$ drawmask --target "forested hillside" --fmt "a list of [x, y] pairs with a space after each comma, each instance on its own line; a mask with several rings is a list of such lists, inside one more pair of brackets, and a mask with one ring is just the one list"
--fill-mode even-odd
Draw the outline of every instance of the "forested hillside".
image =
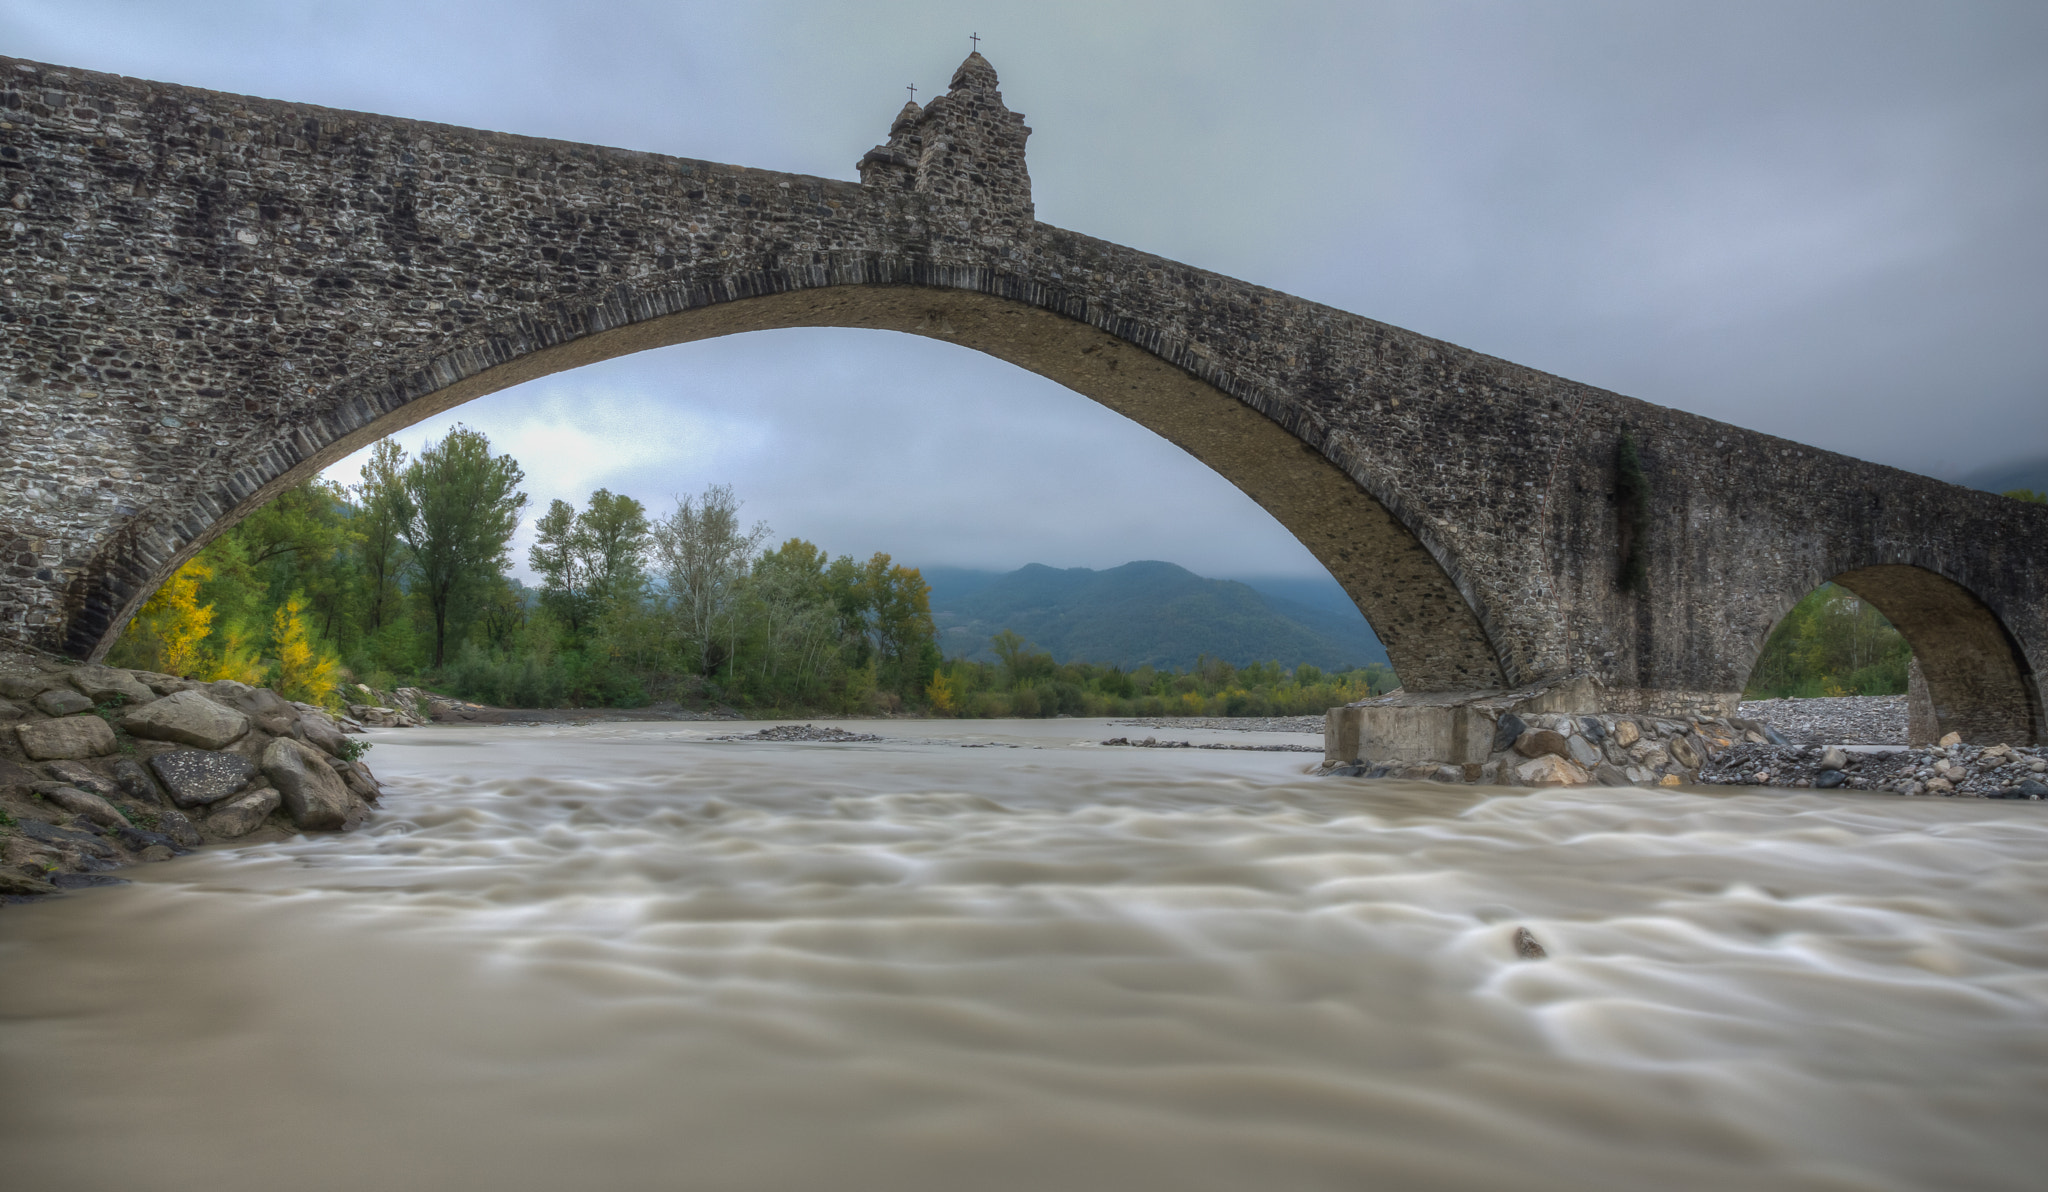
[[1143, 560], [1104, 570], [1054, 568], [1034, 564], [1009, 573], [933, 571], [932, 611], [942, 649], [948, 655], [993, 660], [990, 637], [1005, 629], [1016, 632], [1061, 662], [1086, 661], [1123, 667], [1189, 668], [1205, 655], [1240, 665], [1274, 660], [1287, 669], [1304, 664], [1335, 672], [1387, 661], [1385, 651], [1355, 608], [1347, 614], [1265, 594], [1242, 582], [1202, 578], [1172, 563]]

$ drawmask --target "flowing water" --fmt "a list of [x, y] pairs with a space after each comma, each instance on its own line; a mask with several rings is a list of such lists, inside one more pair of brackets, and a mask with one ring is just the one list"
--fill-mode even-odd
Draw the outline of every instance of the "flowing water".
[[[1102, 748], [1103, 721], [852, 725], [907, 739], [859, 746], [710, 741], [729, 724], [384, 731], [372, 759], [390, 794], [363, 833], [211, 851], [133, 872], [136, 884], [0, 909], [0, 1171], [11, 1189], [931, 1189], [2034, 1189], [2048, 1184], [2048, 817], [2037, 804], [1823, 795], [1589, 789], [1534, 793], [1308, 778], [1309, 755]], [[1550, 956], [1518, 960], [1516, 927], [1530, 927]]]

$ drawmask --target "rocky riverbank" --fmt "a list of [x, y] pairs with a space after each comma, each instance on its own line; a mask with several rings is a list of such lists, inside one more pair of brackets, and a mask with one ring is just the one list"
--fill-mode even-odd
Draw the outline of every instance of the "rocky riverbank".
[[1976, 746], [1962, 744], [1953, 734], [1934, 747], [1857, 751], [1836, 746], [1740, 745], [1715, 758], [1698, 776], [1701, 783], [1785, 788], [1866, 790], [1916, 796], [2041, 800], [2048, 797], [2048, 749], [2002, 745]]
[[0, 652], [0, 896], [16, 898], [117, 881], [110, 873], [127, 865], [162, 860], [209, 843], [351, 829], [362, 822], [380, 795], [379, 783], [361, 758], [365, 745], [345, 735], [345, 724], [317, 707], [288, 701], [274, 691], [229, 681], [207, 683], [161, 674], [55, 661], [20, 653]]

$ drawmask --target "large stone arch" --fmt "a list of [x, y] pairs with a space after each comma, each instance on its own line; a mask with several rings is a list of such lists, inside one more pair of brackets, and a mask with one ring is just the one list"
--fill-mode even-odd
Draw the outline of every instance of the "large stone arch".
[[669, 286], [648, 293], [611, 295], [609, 301], [553, 320], [523, 320], [486, 338], [491, 350], [445, 352], [401, 384], [367, 392], [345, 387], [242, 452], [248, 462], [157, 519], [167, 534], [112, 543], [78, 578], [70, 652], [97, 659], [108, 650], [143, 599], [212, 538], [284, 490], [373, 441], [466, 402], [534, 378], [653, 348], [750, 331], [823, 326], [894, 331], [954, 342], [1035, 372], [1089, 397], [1174, 443], [1236, 485], [1297, 537], [1350, 593], [1385, 644], [1397, 672], [1422, 689], [1475, 689], [1502, 686], [1510, 672], [1471, 593], [1461, 590], [1455, 558], [1421, 536], [1395, 511], [1400, 499], [1360, 461], [1326, 455], [1326, 447], [1231, 394], [1232, 378], [1214, 383], [1160, 352], [1157, 330], [1103, 319], [1018, 276], [931, 269], [907, 282], [868, 262], [854, 271], [752, 269], [721, 285]]
[[[1575, 679], [1605, 707], [1673, 715], [1730, 708], [1772, 621], [1820, 579], [1870, 566], [1919, 565], [1972, 593], [2008, 635], [2014, 672], [1983, 691], [2006, 711], [1961, 714], [1974, 725], [2038, 723], [2048, 652], [2048, 511], [1657, 406], [1038, 220], [1023, 152], [1030, 130], [1004, 105], [992, 66], [973, 54], [929, 106], [905, 105], [852, 182], [319, 108], [0, 58], [0, 327], [0, 636], [84, 658], [103, 648], [150, 585], [231, 518], [354, 446], [441, 408], [542, 373], [660, 343], [777, 326], [873, 327], [958, 341], [1055, 379], [1156, 430], [1248, 491], [1329, 566], [1379, 630], [1410, 689], [1438, 693]], [[1634, 438], [1652, 493], [1625, 535], [1616, 496], [1618, 442]], [[1624, 541], [1647, 547], [1647, 584], [1621, 583]]]

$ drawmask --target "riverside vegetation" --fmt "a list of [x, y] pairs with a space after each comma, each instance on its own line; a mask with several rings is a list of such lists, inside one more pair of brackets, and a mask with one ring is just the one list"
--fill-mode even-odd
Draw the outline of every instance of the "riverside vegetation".
[[[793, 537], [770, 549], [766, 525], [744, 525], [732, 489], [714, 485], [656, 518], [636, 499], [597, 489], [580, 510], [558, 499], [537, 517], [528, 564], [542, 581], [532, 588], [510, 575], [510, 541], [527, 507], [522, 468], [475, 429], [459, 426], [412, 458], [392, 440], [377, 443], [356, 487], [315, 480], [293, 488], [216, 539], [158, 590], [130, 623], [108, 662], [153, 672], [271, 686], [287, 698], [339, 709], [351, 684], [386, 690], [412, 684], [503, 707], [635, 707], [657, 702], [727, 705], [756, 712], [917, 713], [946, 716], [1253, 716], [1310, 714], [1393, 689], [1399, 680], [1384, 664], [1341, 672], [1203, 657], [1192, 667], [1115, 666], [1057, 658], [1006, 629], [988, 642], [996, 661], [941, 657], [923, 576], [881, 552], [859, 561]], [[1878, 612], [1843, 590], [1824, 584], [1787, 615], [1773, 633], [1750, 683], [1748, 698], [1903, 693], [1910, 649]]]

